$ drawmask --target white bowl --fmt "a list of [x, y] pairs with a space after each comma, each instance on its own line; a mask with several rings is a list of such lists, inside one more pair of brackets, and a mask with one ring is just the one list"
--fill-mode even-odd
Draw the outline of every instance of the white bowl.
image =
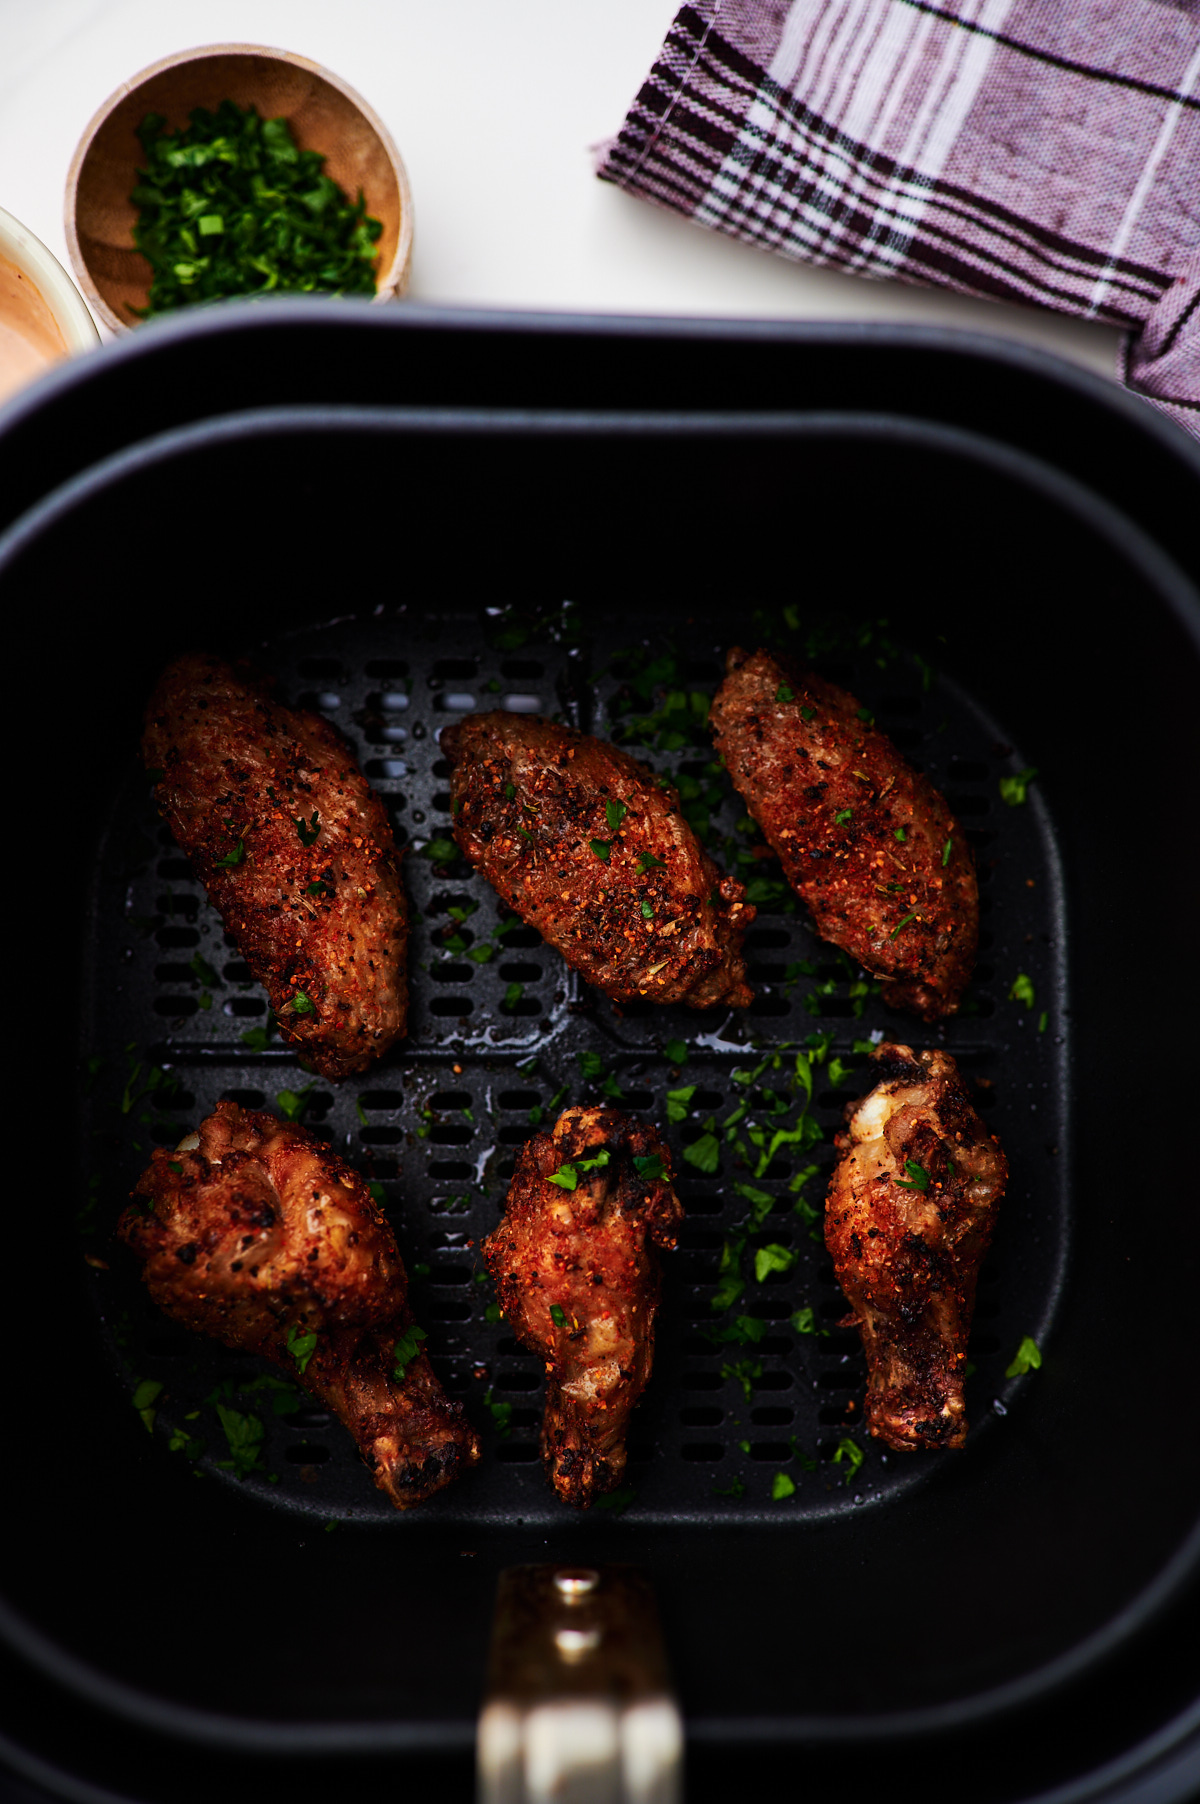
[[[16, 269], [18, 278], [32, 290], [25, 304], [35, 318], [45, 309], [40, 336], [45, 346], [40, 362], [33, 362], [27, 373], [6, 381], [2, 352], [0, 356], [0, 405], [59, 358], [92, 349], [99, 343], [99, 334], [86, 304], [69, 275], [43, 243], [13, 216], [0, 208], [0, 260]], [[0, 266], [0, 325], [4, 324], [3, 293], [7, 285], [7, 272]], [[61, 342], [61, 349], [52, 343], [56, 336]]]

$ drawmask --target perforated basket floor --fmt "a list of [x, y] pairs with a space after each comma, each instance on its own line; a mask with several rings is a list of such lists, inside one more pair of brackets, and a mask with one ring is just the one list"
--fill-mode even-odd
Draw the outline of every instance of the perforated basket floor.
[[[432, 1518], [460, 1522], [560, 1523], [571, 1516], [543, 1480], [537, 1445], [543, 1372], [497, 1320], [477, 1245], [498, 1221], [517, 1147], [566, 1100], [602, 1100], [604, 1077], [620, 1091], [621, 1105], [667, 1129], [687, 1213], [678, 1252], [667, 1256], [653, 1380], [632, 1419], [627, 1479], [616, 1505], [645, 1522], [734, 1521], [786, 1523], [864, 1505], [927, 1479], [939, 1457], [967, 1458], [982, 1435], [1003, 1432], [1022, 1380], [1003, 1376], [1023, 1336], [1046, 1333], [1066, 1249], [1062, 917], [1053, 835], [1034, 785], [1024, 806], [1001, 799], [999, 778], [1022, 768], [1002, 726], [986, 717], [950, 679], [873, 635], [854, 653], [817, 660], [825, 673], [855, 690], [908, 758], [930, 774], [974, 843], [982, 884], [981, 960], [964, 1011], [940, 1031], [886, 1009], [860, 976], [808, 930], [800, 904], [778, 897], [761, 905], [746, 947], [757, 999], [747, 1012], [628, 1007], [621, 1011], [583, 984], [535, 932], [511, 918], [482, 876], [443, 856], [450, 820], [439, 728], [465, 709], [499, 707], [556, 714], [587, 731], [625, 729], [633, 713], [662, 705], [660, 685], [645, 705], [630, 692], [630, 675], [668, 644], [648, 621], [582, 620], [569, 608], [540, 627], [515, 629], [486, 610], [409, 609], [307, 631], [254, 652], [287, 698], [321, 710], [349, 737], [370, 780], [386, 799], [401, 843], [412, 917], [409, 1037], [359, 1081], [314, 1083], [269, 1031], [268, 1005], [155, 812], [143, 772], [131, 768], [95, 874], [88, 1099], [91, 1149], [81, 1224], [101, 1331], [162, 1458], [191, 1461], [206, 1481], [238, 1486], [247, 1499], [325, 1519], [377, 1518], [403, 1531]], [[464, 1400], [485, 1447], [480, 1467], [436, 1498], [401, 1518], [375, 1488], [337, 1420], [262, 1383], [266, 1365], [175, 1328], [150, 1305], [134, 1268], [110, 1237], [128, 1191], [156, 1143], [173, 1144], [225, 1094], [252, 1108], [303, 1095], [303, 1120], [380, 1185], [411, 1279], [416, 1315], [446, 1390]], [[884, 1034], [921, 1047], [942, 1044], [955, 1053], [989, 1128], [1000, 1135], [1013, 1172], [993, 1249], [983, 1269], [967, 1387], [972, 1436], [963, 1455], [902, 1456], [871, 1442], [859, 1426], [865, 1373], [857, 1332], [836, 1327], [847, 1310], [816, 1226], [797, 1213], [789, 1185], [801, 1165], [817, 1166], [799, 1195], [819, 1210], [848, 1099], [868, 1087], [866, 1059], [852, 1048]], [[824, 1139], [796, 1160], [785, 1146], [761, 1176], [726, 1142], [716, 1172], [704, 1174], [681, 1155], [715, 1117], [717, 1133], [749, 1096], [748, 1122], [770, 1123], [763, 1087], [783, 1084], [795, 1051], [831, 1033], [809, 1109]], [[724, 785], [713, 813], [716, 857], [726, 836], [745, 853], [740, 875], [776, 873], [755, 859], [743, 812], [702, 735], [669, 732], [665, 750], [626, 742], [658, 768], [693, 779], [688, 789]], [[730, 1310], [713, 1310], [722, 1248], [748, 1216], [738, 1182], [778, 1199], [740, 1261], [746, 1286]], [[666, 688], [685, 697], [713, 693], [727, 644], [754, 635], [741, 615], [678, 658]], [[264, 1425], [254, 1465], [241, 1477], [212, 1398]], [[796, 1251], [793, 1268], [755, 1283], [753, 1252], [765, 1243]], [[766, 1326], [758, 1341], [716, 1343], [712, 1334], [748, 1315]], [[695, 1085], [685, 1120], [669, 1126], [666, 1092]], [[749, 1087], [733, 1075], [793, 1049]], [[585, 1078], [580, 1054], [599, 1054], [602, 1079]], [[810, 1305], [818, 1333], [799, 1332], [792, 1319]], [[1033, 1003], [1010, 991], [1021, 973], [1032, 983]], [[836, 1058], [853, 1072], [834, 1088], [828, 1074]]]

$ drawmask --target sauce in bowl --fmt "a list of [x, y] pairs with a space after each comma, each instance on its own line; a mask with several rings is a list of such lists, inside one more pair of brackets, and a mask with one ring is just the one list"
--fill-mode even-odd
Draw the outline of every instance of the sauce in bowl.
[[50, 307], [29, 276], [0, 254], [0, 405], [57, 359], [66, 355], [68, 348]]

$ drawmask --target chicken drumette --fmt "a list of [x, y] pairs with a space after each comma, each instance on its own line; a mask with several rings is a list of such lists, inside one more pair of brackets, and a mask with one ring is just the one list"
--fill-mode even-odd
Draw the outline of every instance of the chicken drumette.
[[710, 714], [717, 745], [736, 787], [780, 859], [787, 879], [809, 908], [820, 936], [845, 950], [883, 981], [883, 999], [932, 1022], [955, 1012], [973, 967], [978, 937], [978, 893], [972, 851], [944, 799], [924, 775], [912, 769], [883, 733], [868, 723], [855, 697], [773, 653], [733, 648]]
[[962, 1385], [979, 1268], [990, 1241], [1007, 1176], [1006, 1157], [973, 1108], [953, 1058], [941, 1051], [915, 1053], [906, 1045], [883, 1042], [873, 1054], [882, 1067], [879, 1084], [848, 1112], [848, 1128], [836, 1138], [842, 1157], [833, 1174], [826, 1203], [825, 1241], [862, 1336], [869, 1371], [865, 1413], [870, 1432], [898, 1451], [962, 1447], [967, 1431]]
[[540, 719], [494, 712], [471, 716], [443, 730], [440, 744], [451, 765], [455, 839], [500, 895], [586, 978], [619, 1003], [640, 998], [705, 1008], [721, 1003], [744, 1008], [752, 1001], [740, 945], [755, 912], [738, 880], [721, 874], [682, 814], [677, 792], [647, 767], [606, 742]]
[[498, 1287], [502, 1310], [520, 1340], [545, 1358], [547, 1394], [541, 1444], [547, 1474], [563, 1501], [582, 1507], [618, 1483], [627, 1461], [624, 1441], [629, 1415], [650, 1376], [661, 1279], [654, 1248], [673, 1248], [684, 1211], [671, 1186], [670, 1154], [655, 1130], [614, 1109], [574, 1107], [563, 1112], [551, 1132], [535, 1135], [521, 1150], [508, 1194], [505, 1217], [483, 1246], [484, 1260]]
[[301, 1048], [312, 1069], [334, 1079], [362, 1070], [404, 1033], [407, 1003], [406, 957], [407, 921], [397, 850], [384, 805], [359, 771], [350, 749], [332, 725], [308, 711], [287, 709], [274, 699], [267, 680], [211, 657], [189, 654], [163, 672], [147, 709], [143, 757], [156, 776], [159, 807], [257, 980], [265, 986], [285, 1040]]
[[175, 1151], [156, 1149], [120, 1222], [119, 1235], [143, 1262], [143, 1276], [156, 1303], [174, 1319], [231, 1347], [267, 1356], [337, 1415], [351, 1432], [378, 1485], [398, 1508], [406, 1508], [444, 1486], [479, 1457], [479, 1443], [460, 1405], [448, 1401], [423, 1351], [406, 1302], [406, 1275], [391, 1229], [362, 1178], [305, 1129], [224, 1100]]

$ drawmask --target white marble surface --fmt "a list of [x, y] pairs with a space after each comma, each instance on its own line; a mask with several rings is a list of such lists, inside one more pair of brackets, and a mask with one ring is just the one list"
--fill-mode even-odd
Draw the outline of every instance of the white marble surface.
[[74, 147], [93, 113], [117, 86], [162, 56], [204, 43], [253, 42], [294, 50], [323, 63], [358, 89], [387, 121], [407, 164], [415, 198], [416, 236], [411, 294], [425, 301], [524, 308], [931, 323], [999, 334], [1039, 345], [1108, 376], [1115, 371], [1119, 339], [1111, 328], [1002, 304], [809, 269], [701, 229], [596, 181], [588, 148], [617, 131], [678, 7], [674, 0], [392, 0], [26, 0], [0, 0], [0, 202], [68, 263], [61, 215], [65, 178]]

